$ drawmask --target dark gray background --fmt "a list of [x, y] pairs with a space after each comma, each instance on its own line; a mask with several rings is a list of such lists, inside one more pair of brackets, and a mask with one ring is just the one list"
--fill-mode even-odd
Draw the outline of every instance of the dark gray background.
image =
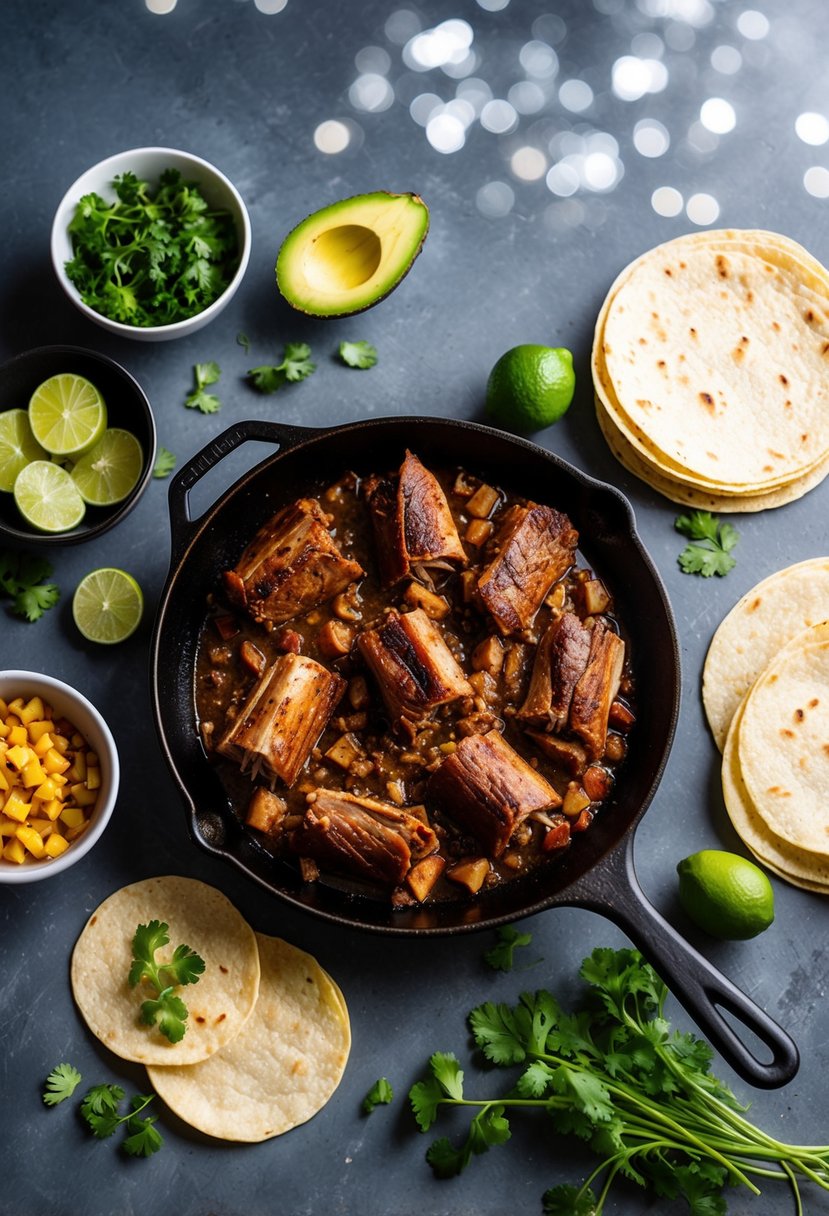
[[[0, 218], [0, 357], [49, 342], [72, 342], [110, 353], [138, 377], [153, 403], [161, 441], [183, 461], [234, 420], [264, 416], [315, 427], [385, 413], [480, 418], [485, 378], [497, 354], [520, 341], [559, 344], [573, 349], [580, 384], [568, 417], [536, 440], [631, 495], [642, 534], [667, 583], [679, 623], [685, 684], [679, 732], [661, 789], [637, 836], [636, 861], [645, 890], [670, 919], [798, 1040], [804, 1058], [800, 1075], [782, 1091], [764, 1094], [734, 1080], [759, 1123], [786, 1140], [813, 1142], [827, 1139], [826, 911], [820, 899], [774, 881], [778, 917], [769, 931], [749, 944], [720, 944], [694, 931], [676, 907], [675, 863], [701, 847], [739, 848], [721, 807], [716, 752], [699, 705], [699, 677], [707, 643], [724, 612], [756, 581], [792, 561], [826, 553], [826, 486], [783, 510], [739, 519], [738, 567], [724, 580], [703, 581], [678, 572], [675, 509], [625, 473], [608, 454], [593, 418], [588, 362], [594, 316], [615, 273], [642, 250], [695, 227], [686, 214], [664, 219], [650, 204], [659, 186], [717, 199], [720, 225], [777, 228], [829, 258], [825, 202], [804, 189], [804, 172], [827, 163], [827, 146], [809, 146], [794, 133], [798, 114], [827, 109], [825, 6], [816, 0], [638, 0], [517, 0], [492, 13], [471, 0], [406, 5], [424, 29], [460, 17], [474, 30], [475, 71], [500, 99], [525, 75], [518, 52], [532, 38], [554, 45], [560, 64], [540, 113], [519, 116], [516, 133], [497, 135], [472, 122], [463, 148], [446, 155], [433, 148], [407, 108], [418, 93], [451, 99], [459, 83], [440, 68], [413, 73], [387, 19], [403, 5], [290, 0], [282, 13], [265, 15], [249, 0], [181, 0], [171, 15], [152, 15], [141, 0], [5, 0], [0, 15]], [[577, 963], [596, 946], [625, 940], [590, 912], [561, 909], [525, 922], [534, 935], [524, 970], [501, 977], [483, 967], [487, 935], [423, 942], [380, 939], [332, 928], [290, 910], [193, 848], [153, 731], [147, 681], [147, 644], [169, 557], [165, 483], [155, 481], [128, 521], [93, 544], [51, 552], [62, 603], [34, 626], [0, 615], [0, 664], [41, 669], [76, 684], [107, 715], [122, 754], [122, 789], [112, 824], [91, 855], [57, 880], [1, 890], [0, 1212], [12, 1216], [241, 1215], [539, 1212], [544, 1188], [588, 1173], [594, 1160], [575, 1143], [551, 1138], [543, 1120], [515, 1119], [513, 1143], [477, 1161], [462, 1179], [438, 1184], [422, 1158], [429, 1139], [417, 1134], [404, 1095], [436, 1048], [468, 1056], [464, 1014], [483, 999], [512, 999], [525, 987], [550, 986], [566, 998], [575, 992]], [[90, 1141], [67, 1107], [47, 1112], [40, 1102], [41, 1079], [58, 1060], [74, 1061], [89, 1083], [111, 1079], [141, 1089], [141, 1071], [108, 1055], [83, 1029], [67, 984], [70, 950], [90, 911], [117, 886], [171, 871], [199, 877], [228, 893], [255, 927], [313, 951], [341, 983], [351, 1012], [355, 1044], [345, 1078], [331, 1102], [310, 1124], [262, 1146], [242, 1147], [213, 1143], [162, 1112], [165, 1149], [149, 1162], [124, 1160], [113, 1144]], [[151, 143], [187, 149], [214, 162], [237, 184], [251, 212], [254, 248], [246, 280], [232, 305], [208, 330], [169, 345], [119, 341], [75, 313], [54, 282], [47, 253], [51, 217], [64, 190], [86, 167], [114, 152]], [[281, 238], [303, 215], [337, 198], [376, 188], [419, 191], [431, 207], [432, 231], [411, 275], [387, 302], [355, 320], [316, 322], [292, 313], [276, 292], [272, 268]], [[86, 571], [110, 563], [132, 571], [147, 594], [146, 620], [130, 642], [111, 650], [84, 644], [71, 623], [71, 591]], [[516, 179], [509, 158], [521, 146], [543, 150], [548, 166], [574, 149], [614, 149], [595, 133], [614, 136], [623, 173], [614, 190], [555, 196], [544, 182]], [[241, 380], [248, 365], [269, 360], [286, 340], [308, 340], [319, 367], [314, 377], [271, 398], [259, 398]], [[612, 63], [631, 54], [663, 61], [662, 91], [624, 101], [611, 90]], [[195, 360], [220, 362], [222, 413], [206, 418], [182, 408]], [[394, 100], [380, 112], [359, 110], [349, 91], [367, 64], [384, 69]], [[370, 372], [349, 372], [331, 358], [342, 337], [373, 341], [381, 360]], [[732, 1191], [730, 1211], [768, 1216], [790, 1210], [782, 1185], [769, 1183], [760, 1199]], [[633, 146], [633, 127], [642, 118], [658, 119], [671, 135], [666, 155], [646, 159]], [[683, 1211], [620, 1182], [606, 1212]], [[247, 447], [199, 487], [197, 510], [261, 454]], [[731, 102], [735, 129], [716, 138], [699, 126], [699, 107], [710, 96]], [[327, 119], [351, 124], [352, 144], [339, 155], [318, 152], [313, 133]], [[363, 1119], [358, 1102], [382, 1073], [395, 1085], [395, 1104]], [[500, 218], [481, 213], [479, 191], [494, 180], [510, 185], [514, 205]], [[573, 77], [589, 83], [594, 100], [582, 114], [566, 110], [557, 89]], [[502, 1078], [479, 1075], [469, 1066], [470, 1088], [487, 1094]], [[829, 1202], [816, 1191], [808, 1195], [808, 1212], [829, 1211]], [[252, 339], [250, 358], [234, 340], [240, 329]]]

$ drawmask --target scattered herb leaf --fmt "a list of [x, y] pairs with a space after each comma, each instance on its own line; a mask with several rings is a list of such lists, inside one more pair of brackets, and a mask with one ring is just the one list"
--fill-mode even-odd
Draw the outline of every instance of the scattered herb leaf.
[[219, 380], [221, 372], [219, 365], [214, 361], [194, 364], [195, 389], [188, 394], [185, 400], [185, 407], [190, 408], [195, 408], [206, 414], [216, 413], [221, 407], [221, 401], [216, 395], [205, 392], [207, 386], [214, 384]]
[[278, 365], [263, 365], [249, 370], [247, 375], [253, 386], [263, 393], [274, 393], [287, 382], [299, 382], [315, 371], [316, 365], [310, 360], [311, 350], [307, 343], [286, 343], [283, 361]]
[[382, 1077], [375, 1082], [364, 1098], [362, 1104], [362, 1109], [363, 1113], [368, 1114], [372, 1113], [376, 1106], [391, 1103], [393, 1099], [393, 1091], [392, 1087], [386, 1078]]
[[162, 479], [170, 475], [174, 468], [176, 463], [176, 458], [174, 454], [163, 446], [158, 449], [152, 474], [153, 478]]
[[244, 349], [246, 353], [249, 353], [251, 346], [251, 342], [248, 336], [244, 333], [240, 331], [236, 336], [236, 343]]
[[[496, 1066], [522, 1065], [522, 1071], [505, 1095], [479, 1100], [464, 1097], [461, 1067], [455, 1056], [437, 1052], [430, 1057], [428, 1078], [413, 1085], [409, 1097], [419, 1129], [429, 1131], [443, 1106], [473, 1108], [475, 1113], [464, 1141], [458, 1146], [441, 1137], [429, 1149], [426, 1157], [438, 1178], [460, 1173], [475, 1156], [511, 1138], [507, 1112], [523, 1106], [546, 1112], [557, 1132], [575, 1134], [587, 1142], [603, 1161], [581, 1187], [557, 1186], [544, 1193], [543, 1210], [546, 1216], [601, 1216], [613, 1178], [620, 1173], [668, 1200], [684, 1196], [694, 1216], [721, 1216], [726, 1210], [724, 1187], [739, 1184], [759, 1194], [755, 1180], [783, 1180], [791, 1187], [798, 1212], [803, 1211], [798, 1179], [811, 1179], [826, 1189], [829, 1184], [829, 1146], [794, 1146], [778, 1141], [751, 1124], [730, 1089], [709, 1071], [713, 1053], [705, 1041], [671, 1028], [663, 1012], [668, 989], [636, 950], [597, 949], [582, 963], [581, 976], [590, 986], [589, 1000], [575, 1014], [564, 1012], [550, 992], [523, 993], [517, 1005], [487, 1003], [471, 1011], [469, 1022], [477, 1045]], [[597, 1198], [590, 1187], [604, 1173]]]
[[497, 930], [498, 938], [497, 944], [484, 954], [484, 959], [489, 966], [495, 970], [510, 971], [514, 965], [514, 952], [516, 948], [529, 946], [533, 936], [529, 933], [520, 933], [512, 926], [503, 926]]
[[82, 1078], [80, 1072], [68, 1063], [60, 1063], [51, 1071], [46, 1080], [46, 1087], [42, 1097], [44, 1103], [49, 1106], [54, 1106], [71, 1097]]
[[12, 599], [12, 612], [31, 622], [37, 621], [44, 613], [58, 602], [60, 591], [56, 584], [44, 582], [52, 572], [51, 564], [43, 558], [31, 554], [7, 552], [0, 553], [0, 595]]
[[174, 987], [196, 983], [205, 969], [204, 960], [188, 946], [183, 944], [176, 947], [168, 962], [158, 963], [154, 957], [158, 949], [169, 943], [169, 927], [166, 923], [154, 920], [138, 926], [132, 942], [133, 959], [128, 976], [129, 986], [134, 987], [143, 980], [150, 982], [157, 990], [157, 998], [144, 1001], [141, 1006], [141, 1020], [148, 1025], [157, 1025], [160, 1032], [173, 1043], [180, 1041], [186, 1032], [187, 1008], [183, 1001], [174, 994]]
[[355, 342], [341, 341], [338, 348], [339, 356], [347, 366], [358, 369], [367, 369], [375, 365], [379, 359], [376, 348], [366, 341], [359, 341]]
[[123, 1115], [119, 1114], [119, 1107], [125, 1095], [122, 1087], [112, 1084], [103, 1084], [90, 1088], [81, 1103], [81, 1114], [95, 1137], [101, 1139], [111, 1137], [119, 1126], [126, 1124], [126, 1130], [130, 1133], [123, 1142], [122, 1147], [131, 1156], [150, 1156], [162, 1147], [163, 1139], [154, 1126], [156, 1117], [139, 1117], [153, 1099], [154, 1095], [135, 1094], [131, 1099], [129, 1111]]
[[96, 193], [85, 194], [79, 201], [68, 229], [73, 245], [73, 258], [65, 264], [66, 272], [88, 307], [116, 321], [139, 327], [166, 325], [200, 313], [217, 299], [227, 287], [238, 265], [238, 245], [235, 225], [229, 211], [211, 210], [195, 182], [185, 181], [175, 168], [163, 171], [156, 190], [129, 171], [114, 179], [115, 201], [107, 202]]
[[678, 557], [678, 563], [685, 574], [699, 574], [705, 577], [726, 575], [737, 563], [730, 553], [740, 537], [737, 531], [730, 523], [721, 523], [709, 512], [696, 510], [687, 515], [681, 515], [676, 518], [674, 524], [676, 530], [690, 539], [692, 543], [688, 544]]

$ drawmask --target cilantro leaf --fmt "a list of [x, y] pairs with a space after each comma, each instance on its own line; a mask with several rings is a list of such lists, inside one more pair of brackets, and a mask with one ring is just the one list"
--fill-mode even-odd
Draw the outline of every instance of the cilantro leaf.
[[131, 1101], [131, 1113], [126, 1118], [127, 1129], [130, 1133], [123, 1142], [122, 1146], [127, 1155], [149, 1157], [163, 1147], [163, 1138], [154, 1126], [158, 1117], [139, 1118], [139, 1113], [152, 1101], [153, 1095], [134, 1095]]
[[182, 986], [197, 982], [199, 978], [205, 969], [205, 962], [195, 951], [185, 944], [181, 944], [175, 948], [173, 955], [170, 961], [164, 964], [161, 970], [166, 973], [170, 973], [178, 984]]
[[306, 378], [317, 368], [310, 358], [311, 350], [306, 343], [286, 343], [283, 361], [276, 365], [263, 365], [249, 370], [247, 375], [253, 386], [263, 393], [274, 393], [287, 382], [298, 382]]
[[368, 1092], [363, 1100], [361, 1108], [364, 1114], [371, 1114], [377, 1105], [388, 1104], [393, 1100], [393, 1092], [392, 1087], [386, 1078], [382, 1077], [376, 1081]]
[[731, 524], [721, 523], [709, 512], [697, 510], [677, 517], [674, 524], [676, 530], [691, 540], [678, 557], [678, 564], [685, 574], [698, 574], [704, 577], [724, 576], [737, 564], [731, 553], [739, 538], [738, 532]]
[[125, 1095], [122, 1087], [112, 1084], [102, 1084], [91, 1088], [81, 1102], [81, 1114], [96, 1138], [107, 1138], [113, 1134], [121, 1121], [118, 1115], [118, 1105]]
[[82, 1078], [80, 1072], [68, 1063], [60, 1063], [51, 1071], [46, 1080], [46, 1087], [42, 1097], [44, 1103], [49, 1106], [54, 1106], [71, 1097]]
[[246, 353], [250, 353], [251, 343], [250, 338], [244, 333], [240, 331], [236, 336], [236, 343], [244, 349]]
[[214, 384], [219, 380], [221, 373], [219, 365], [214, 361], [193, 364], [195, 384], [195, 389], [190, 392], [185, 399], [185, 407], [194, 408], [205, 414], [216, 413], [221, 407], [221, 401], [217, 396], [206, 392], [207, 386]]
[[438, 1178], [447, 1178], [461, 1173], [469, 1163], [473, 1155], [480, 1155], [492, 1147], [506, 1142], [512, 1136], [508, 1121], [504, 1116], [504, 1106], [497, 1103], [491, 1103], [484, 1106], [471, 1122], [466, 1141], [459, 1149], [455, 1148], [447, 1138], [441, 1138], [432, 1144], [426, 1154], [427, 1160]]
[[140, 1013], [142, 1022], [151, 1026], [157, 1026], [160, 1032], [172, 1043], [178, 1043], [186, 1034], [186, 1021], [188, 1017], [188, 1009], [182, 1000], [173, 994], [173, 985], [160, 991], [158, 998], [146, 1000], [142, 1003]]
[[463, 1097], [463, 1084], [464, 1074], [456, 1057], [451, 1053], [435, 1052], [430, 1059], [430, 1068], [435, 1079], [449, 1097], [460, 1101]]
[[444, 1100], [445, 1095], [443, 1089], [435, 1079], [432, 1077], [426, 1080], [415, 1083], [410, 1090], [408, 1095], [417, 1124], [422, 1132], [429, 1130], [436, 1118], [439, 1104]]
[[59, 600], [60, 592], [56, 584], [43, 582], [53, 571], [48, 561], [32, 554], [5, 551], [0, 554], [0, 595], [12, 600], [12, 611], [30, 622], [37, 620]]
[[546, 1191], [543, 1196], [543, 1210], [544, 1216], [596, 1216], [597, 1210], [595, 1197], [590, 1189], [579, 1189], [567, 1184], [562, 1184]]
[[158, 450], [152, 474], [153, 478], [160, 479], [166, 478], [174, 469], [176, 462], [176, 458], [174, 454], [165, 447], [161, 446]]
[[528, 1036], [531, 1018], [524, 1006], [513, 1009], [506, 1005], [487, 1002], [471, 1011], [469, 1018], [470, 1025], [476, 1044], [490, 1061], [497, 1064], [520, 1064], [526, 1057], [525, 1042]]
[[158, 969], [155, 959], [155, 953], [161, 947], [169, 943], [169, 928], [168, 923], [152, 920], [146, 924], [138, 925], [132, 941], [133, 960], [128, 976], [128, 981], [131, 987], [135, 987], [141, 980], [146, 978], [158, 988], [165, 986], [158, 983]]
[[520, 933], [512, 926], [507, 925], [498, 929], [498, 943], [484, 954], [484, 959], [489, 966], [495, 970], [510, 971], [514, 964], [514, 952], [517, 947], [524, 947], [530, 944], [533, 936], [529, 933]]
[[375, 365], [379, 359], [376, 348], [366, 341], [359, 341], [355, 342], [341, 341], [338, 348], [338, 353], [341, 359], [347, 366], [358, 369], [367, 369]]

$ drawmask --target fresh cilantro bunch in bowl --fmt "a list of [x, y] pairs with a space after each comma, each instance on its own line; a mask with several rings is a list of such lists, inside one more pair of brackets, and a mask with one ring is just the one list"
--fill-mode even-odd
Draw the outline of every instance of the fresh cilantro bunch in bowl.
[[52, 225], [51, 254], [55, 273], [66, 295], [88, 318], [118, 335], [148, 341], [168, 340], [198, 331], [221, 312], [239, 288], [249, 259], [252, 232], [245, 204], [230, 180], [209, 162], [183, 151], [158, 146], [121, 152], [96, 164], [74, 182], [60, 202]]

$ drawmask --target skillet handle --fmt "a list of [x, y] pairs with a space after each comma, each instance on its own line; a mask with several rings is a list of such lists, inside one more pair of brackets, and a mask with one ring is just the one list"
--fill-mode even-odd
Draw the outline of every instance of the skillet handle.
[[[721, 1055], [745, 1080], [759, 1088], [777, 1088], [789, 1082], [796, 1074], [799, 1064], [799, 1052], [792, 1038], [758, 1006], [709, 962], [669, 924], [644, 894], [634, 871], [632, 833], [624, 849], [612, 849], [590, 872], [589, 879], [580, 890], [581, 879], [566, 894], [575, 896], [574, 903], [599, 913], [617, 924], [643, 953]], [[749, 1030], [769, 1049], [772, 1058], [768, 1064], [758, 1059], [723, 1016], [722, 1009]]]
[[251, 419], [232, 425], [201, 449], [175, 476], [170, 484], [168, 498], [171, 529], [173, 563], [177, 562], [190, 540], [197, 522], [189, 513], [189, 494], [198, 481], [229, 454], [248, 440], [272, 442], [281, 450], [289, 450], [315, 431], [313, 429], [264, 420]]

